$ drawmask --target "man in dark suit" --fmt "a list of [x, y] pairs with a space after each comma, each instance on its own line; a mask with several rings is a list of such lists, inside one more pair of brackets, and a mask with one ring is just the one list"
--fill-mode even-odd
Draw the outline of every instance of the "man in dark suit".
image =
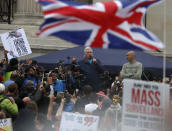
[[93, 52], [92, 48], [88, 47], [87, 46], [84, 50], [84, 59], [79, 62], [81, 73], [83, 73], [85, 77], [85, 79], [83, 83], [83, 85], [88, 85], [92, 86], [94, 92], [95, 91], [99, 91], [100, 89], [100, 83], [101, 83], [100, 79], [100, 75], [103, 71], [102, 67], [101, 66], [100, 61], [93, 57]]

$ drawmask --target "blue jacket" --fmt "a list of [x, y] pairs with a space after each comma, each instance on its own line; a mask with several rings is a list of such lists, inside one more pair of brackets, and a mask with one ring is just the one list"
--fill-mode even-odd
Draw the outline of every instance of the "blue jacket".
[[71, 112], [73, 109], [73, 104], [70, 100], [70, 102], [64, 104], [64, 106], [63, 111], [67, 112]]
[[29, 80], [32, 81], [33, 81], [34, 85], [35, 90], [36, 89], [38, 84], [40, 84], [40, 81], [37, 81], [35, 77], [28, 76], [24, 81], [24, 87], [25, 85]]
[[[65, 103], [67, 102], [64, 103], [63, 111], [68, 112], [72, 112], [73, 110], [73, 105], [72, 101], [68, 101], [70, 102]], [[60, 106], [60, 105], [59, 103], [57, 106], [57, 110]]]
[[55, 91], [58, 93], [59, 92], [63, 92], [67, 89], [66, 88], [65, 80], [57, 80], [55, 84], [53, 84], [54, 90]]

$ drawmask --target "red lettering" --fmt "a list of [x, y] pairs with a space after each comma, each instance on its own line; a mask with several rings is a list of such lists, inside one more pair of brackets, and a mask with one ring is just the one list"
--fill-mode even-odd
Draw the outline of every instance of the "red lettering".
[[155, 106], [159, 107], [160, 105], [160, 97], [159, 99], [160, 95], [160, 93], [161, 92], [157, 91], [155, 93], [155, 98], [156, 100], [154, 104], [155, 104]]
[[132, 103], [140, 103], [140, 89], [137, 89], [137, 94], [135, 88], [132, 88]]
[[142, 103], [147, 104], [147, 99], [146, 90], [143, 90], [142, 93], [141, 104], [144, 104]]
[[154, 93], [151, 89], [148, 93], [148, 98], [149, 96], [150, 101], [148, 101], [148, 103], [151, 107], [153, 104], [153, 98], [152, 97], [154, 96], [151, 96], [155, 94]]
[[141, 104], [153, 106], [154, 105], [158, 107], [160, 106], [160, 92], [158, 91], [154, 92], [153, 90], [149, 90], [149, 91], [145, 89], [142, 90], [142, 91], [139, 89], [132, 88], [132, 99], [131, 97], [132, 103]]

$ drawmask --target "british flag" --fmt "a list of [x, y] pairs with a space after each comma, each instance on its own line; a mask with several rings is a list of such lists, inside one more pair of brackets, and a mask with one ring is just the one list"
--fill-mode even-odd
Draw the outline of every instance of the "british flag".
[[123, 48], [128, 49], [151, 50], [158, 50], [163, 48], [163, 43], [153, 34], [145, 28], [143, 20], [146, 12], [149, 6], [162, 0], [117, 0], [105, 2], [98, 2], [91, 5], [78, 3], [78, 2], [61, 1], [55, 0], [36, 0], [42, 5], [43, 15], [44, 13], [45, 22], [40, 27], [40, 31], [38, 32], [38, 36], [56, 36], [60, 38], [77, 44], [99, 48]]

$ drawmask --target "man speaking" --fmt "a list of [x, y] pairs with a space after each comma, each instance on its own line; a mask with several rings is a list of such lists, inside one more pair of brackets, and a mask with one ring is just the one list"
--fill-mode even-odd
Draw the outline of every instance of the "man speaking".
[[87, 46], [84, 50], [84, 59], [79, 62], [80, 68], [81, 69], [81, 73], [83, 73], [85, 77], [85, 79], [83, 85], [88, 85], [92, 86], [93, 90], [95, 91], [99, 91], [100, 89], [100, 83], [101, 83], [100, 79], [100, 75], [103, 71], [102, 67], [101, 66], [100, 61], [93, 57], [93, 52], [92, 48], [88, 47]]

